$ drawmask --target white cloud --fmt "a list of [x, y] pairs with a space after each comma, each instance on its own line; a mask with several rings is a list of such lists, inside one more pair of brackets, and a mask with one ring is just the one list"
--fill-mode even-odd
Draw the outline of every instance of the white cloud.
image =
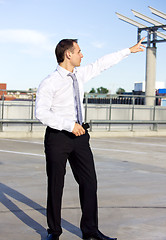
[[8, 42], [23, 43], [34, 44], [43, 43], [47, 41], [46, 37], [42, 34], [36, 31], [32, 30], [17, 29], [13, 30], [12, 29], [8, 29], [6, 30], [0, 30], [0, 42]]
[[20, 29], [7, 29], [5, 30], [0, 30], [0, 42], [3, 43], [14, 43], [23, 44], [25, 48], [25, 44], [27, 50], [27, 47], [34, 47], [39, 49], [50, 50], [52, 47], [48, 36], [40, 32], [34, 30]]
[[92, 42], [93, 47], [100, 49], [104, 47], [105, 43], [103, 42], [99, 42], [95, 41], [97, 42]]

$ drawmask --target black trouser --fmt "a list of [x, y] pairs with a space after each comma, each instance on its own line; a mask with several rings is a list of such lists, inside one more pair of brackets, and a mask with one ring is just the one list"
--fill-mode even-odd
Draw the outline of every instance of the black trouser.
[[89, 135], [87, 131], [83, 136], [77, 137], [73, 134], [66, 131], [61, 131], [53, 129], [47, 127], [46, 131], [45, 140], [46, 165], [48, 181], [48, 189], [47, 208], [47, 212], [48, 232], [59, 236], [62, 232], [61, 223], [61, 208], [62, 196], [64, 184], [64, 178], [66, 171], [66, 163], [68, 158], [73, 173], [76, 181], [79, 185], [79, 189], [80, 201], [82, 212], [82, 216], [80, 225], [83, 235], [88, 235], [94, 233], [98, 230], [97, 198], [97, 183], [93, 157], [89, 144]]

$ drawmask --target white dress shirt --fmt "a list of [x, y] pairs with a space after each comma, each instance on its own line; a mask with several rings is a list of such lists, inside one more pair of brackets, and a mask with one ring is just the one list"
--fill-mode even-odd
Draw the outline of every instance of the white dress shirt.
[[[70, 72], [58, 65], [56, 70], [50, 75], [43, 80], [39, 86], [36, 97], [36, 106], [35, 110], [36, 118], [41, 121], [44, 125], [48, 126], [54, 129], [63, 130], [67, 131], [72, 132], [74, 125], [76, 121], [76, 113], [74, 97], [73, 88], [73, 81], [71, 77], [67, 76]], [[105, 56], [99, 59], [93, 63], [82, 67], [75, 68], [74, 71], [78, 81], [80, 93], [80, 97], [82, 106], [82, 112], [84, 115], [83, 106], [83, 98], [84, 96], [83, 83], [95, 77], [105, 70], [111, 67], [119, 62], [130, 54], [130, 50], [131, 49], [127, 48], [122, 50]]]

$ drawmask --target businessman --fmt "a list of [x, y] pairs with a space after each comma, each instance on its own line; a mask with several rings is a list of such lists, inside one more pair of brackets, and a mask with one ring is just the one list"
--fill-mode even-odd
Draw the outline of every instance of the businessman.
[[40, 120], [43, 124], [47, 126], [45, 136], [45, 144], [46, 166], [48, 184], [47, 203], [47, 213], [48, 233], [47, 240], [59, 240], [59, 236], [62, 234], [61, 221], [61, 207], [65, 173], [66, 173], [66, 162], [69, 161], [74, 177], [79, 186], [79, 194], [82, 213], [80, 224], [83, 239], [90, 240], [115, 240], [118, 239], [106, 236], [99, 230], [98, 225], [97, 187], [97, 181], [93, 157], [89, 143], [88, 124], [84, 123], [83, 98], [84, 93], [83, 88], [83, 84], [99, 74], [103, 71], [113, 66], [132, 53], [142, 52], [144, 47], [141, 42], [145, 39], [143, 37], [136, 45], [105, 56], [91, 64], [81, 67], [80, 66], [83, 55], [76, 39], [64, 39], [59, 42], [56, 47], [55, 52], [58, 64], [57, 69], [42, 81], [38, 89], [36, 99], [36, 118]]

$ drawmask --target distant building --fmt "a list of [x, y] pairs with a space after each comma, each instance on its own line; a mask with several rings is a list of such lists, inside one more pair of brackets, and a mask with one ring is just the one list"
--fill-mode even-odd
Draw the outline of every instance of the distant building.
[[[145, 82], [138, 82], [134, 83], [134, 91], [137, 92], [141, 92], [139, 91], [145, 92]], [[163, 82], [156, 82], [155, 87], [156, 91], [157, 89], [161, 89], [165, 88], [165, 83]]]
[[138, 83], [134, 83], [134, 91], [137, 92], [141, 92], [139, 91], [145, 92], [145, 82], [136, 82]]
[[4, 90], [7, 90], [7, 84], [5, 83], [0, 83], [0, 96], [3, 96], [3, 94], [6, 95], [7, 93], [8, 92]]
[[0, 100], [2, 99], [7, 101], [14, 100], [18, 100], [16, 99], [23, 100], [30, 100], [32, 99], [32, 95], [33, 95], [33, 99], [35, 99], [36, 91], [38, 89], [34, 88], [32, 90], [32, 88], [27, 91], [23, 91], [11, 90], [7, 90], [7, 84], [5, 83], [0, 83]]

